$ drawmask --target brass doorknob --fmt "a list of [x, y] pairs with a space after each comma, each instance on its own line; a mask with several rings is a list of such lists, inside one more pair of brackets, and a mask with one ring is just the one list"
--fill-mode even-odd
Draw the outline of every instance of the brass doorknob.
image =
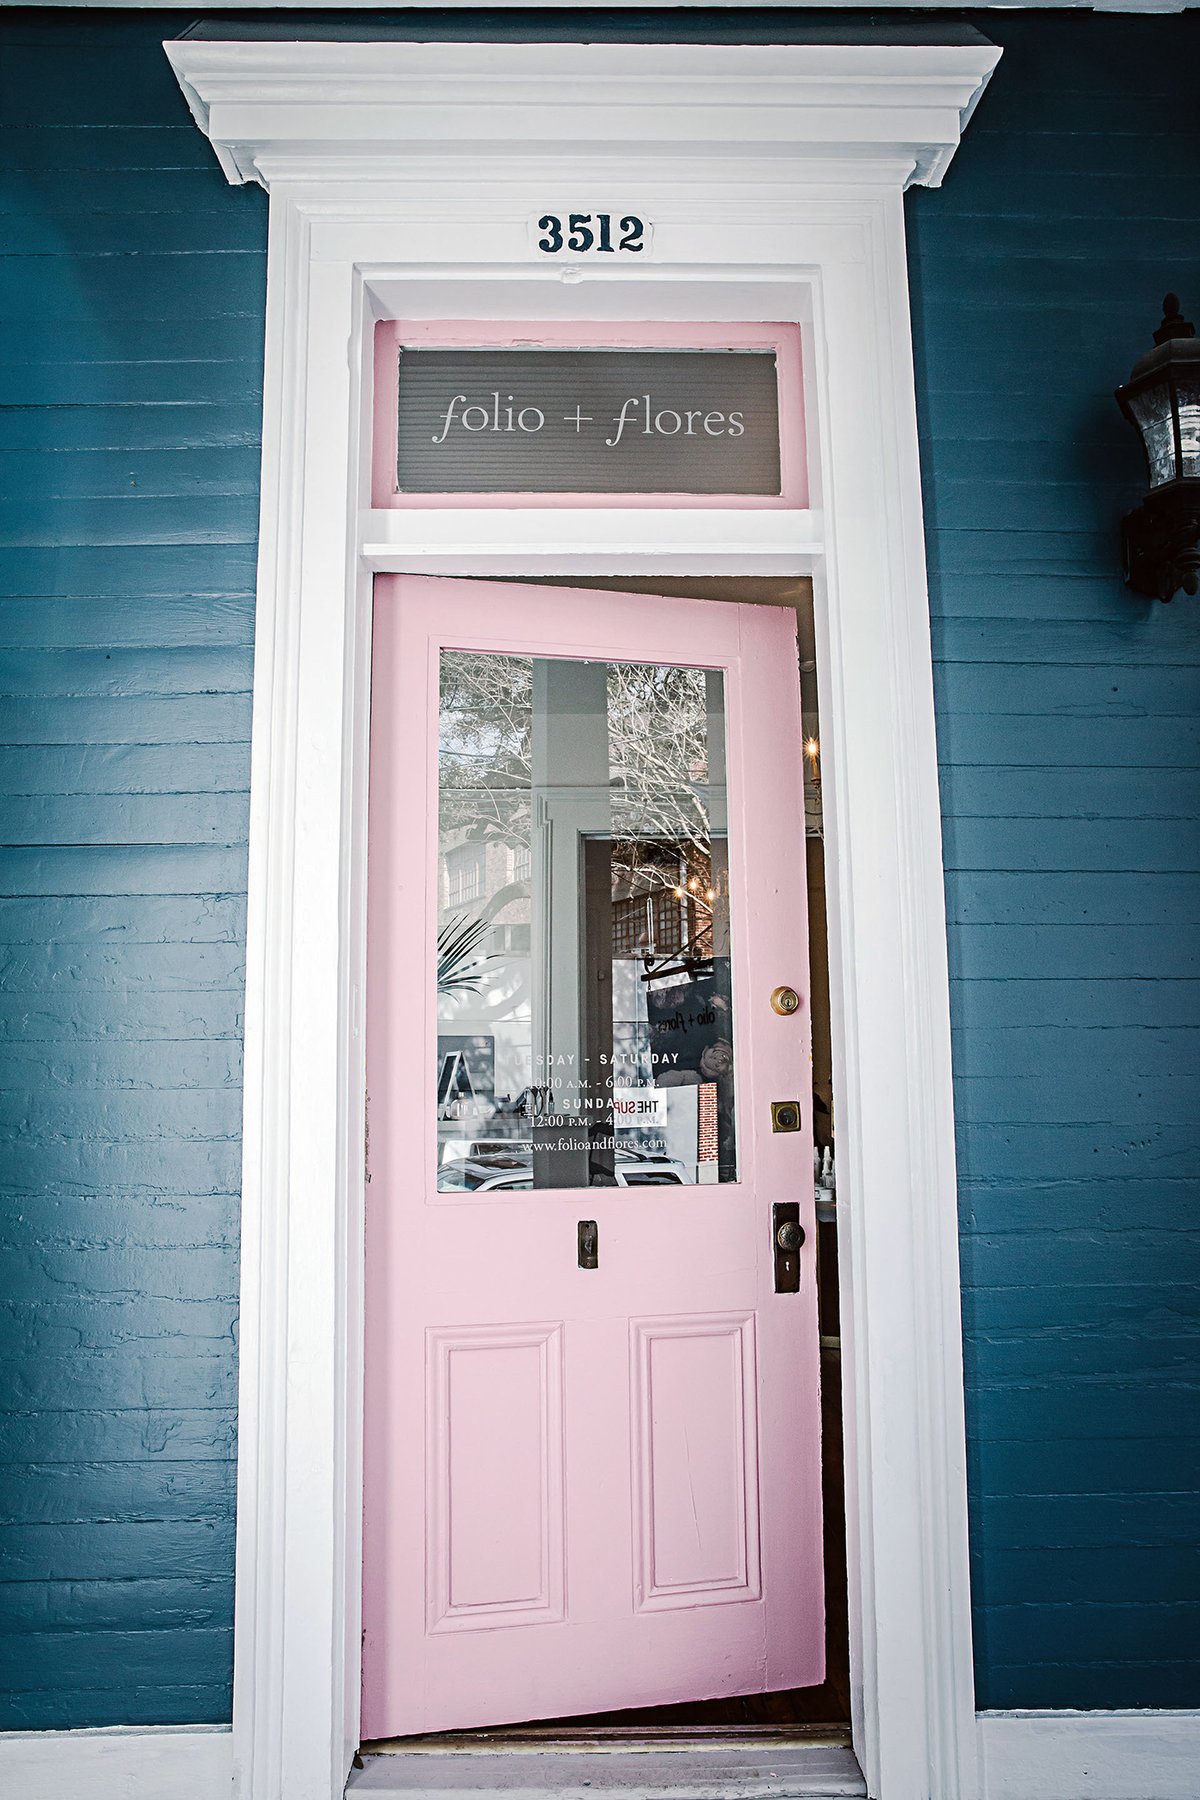
[[799, 1249], [805, 1241], [805, 1232], [802, 1226], [794, 1221], [789, 1220], [779, 1225], [776, 1234], [776, 1239], [780, 1248], [786, 1251], [794, 1251]]

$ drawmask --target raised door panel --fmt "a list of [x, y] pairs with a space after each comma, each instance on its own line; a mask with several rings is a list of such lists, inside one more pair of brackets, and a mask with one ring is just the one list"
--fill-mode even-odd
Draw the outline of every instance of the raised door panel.
[[438, 1329], [427, 1334], [428, 1530], [428, 1627], [431, 1633], [562, 1619], [564, 1594], [562, 1326], [550, 1325]]
[[636, 1602], [640, 1611], [757, 1599], [761, 1592], [754, 1315], [728, 1314], [634, 1320], [631, 1335]]

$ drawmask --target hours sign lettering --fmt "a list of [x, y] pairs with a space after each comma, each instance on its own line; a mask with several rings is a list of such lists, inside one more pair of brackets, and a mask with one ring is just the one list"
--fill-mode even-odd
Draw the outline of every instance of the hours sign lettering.
[[637, 493], [779, 496], [781, 489], [778, 368], [775, 348], [670, 350], [583, 348], [400, 348], [398, 367], [396, 486], [397, 493]]

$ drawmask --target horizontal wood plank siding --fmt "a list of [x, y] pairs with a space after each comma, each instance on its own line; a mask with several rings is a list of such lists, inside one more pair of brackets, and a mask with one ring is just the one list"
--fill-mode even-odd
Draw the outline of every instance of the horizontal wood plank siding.
[[265, 195], [229, 188], [189, 116], [159, 45], [180, 17], [22, 14], [3, 22], [0, 218], [0, 785], [5, 796], [0, 864], [0, 1127], [5, 1205], [0, 1233], [0, 1729], [227, 1721], [230, 1710], [245, 855], [264, 293]]
[[973, 14], [1006, 52], [941, 192], [913, 192], [908, 206], [945, 832], [960, 1179], [978, 1701], [984, 1708], [1200, 1705], [1200, 1555], [1194, 1546], [1200, 1433], [1200, 729], [1200, 612], [1184, 598], [1169, 607], [1134, 600], [1120, 583], [1118, 522], [1144, 486], [1139, 450], [1111, 395], [1150, 340], [1163, 292], [1176, 287], [1200, 316], [1200, 143], [1195, 102], [1200, 20]]

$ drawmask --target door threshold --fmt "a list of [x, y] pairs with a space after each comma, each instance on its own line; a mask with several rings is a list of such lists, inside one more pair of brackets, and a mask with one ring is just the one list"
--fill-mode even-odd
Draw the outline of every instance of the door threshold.
[[378, 1800], [482, 1800], [497, 1794], [508, 1800], [862, 1800], [867, 1791], [854, 1752], [846, 1745], [797, 1740], [793, 1732], [787, 1741], [769, 1737], [732, 1739], [727, 1735], [664, 1743], [660, 1737], [643, 1736], [637, 1741], [565, 1745], [559, 1736], [551, 1743], [500, 1750], [494, 1743], [455, 1754], [439, 1746], [364, 1747], [363, 1766], [352, 1770], [346, 1789], [347, 1798], [371, 1794]]
[[789, 1747], [804, 1745], [850, 1749], [852, 1741], [849, 1724], [834, 1723], [653, 1725], [503, 1726], [399, 1737], [363, 1742], [361, 1756], [404, 1754], [509, 1754], [535, 1751], [572, 1754], [589, 1751], [600, 1753], [747, 1747], [751, 1745]]

